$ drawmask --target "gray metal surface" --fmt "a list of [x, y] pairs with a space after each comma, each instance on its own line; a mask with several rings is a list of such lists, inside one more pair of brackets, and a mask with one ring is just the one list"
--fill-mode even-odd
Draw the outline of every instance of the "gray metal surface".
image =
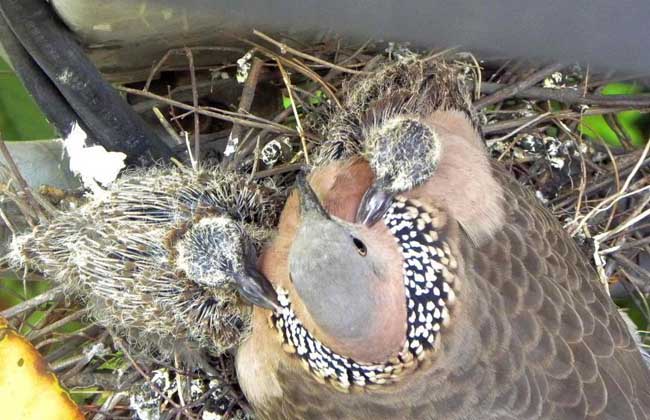
[[[612, 68], [636, 72], [647, 72], [650, 68], [647, 41], [650, 37], [650, 2], [646, 0], [568, 0], [508, 0], [494, 1], [462, 0], [449, 1], [441, 0], [398, 1], [390, 0], [287, 0], [279, 1], [257, 0], [230, 1], [224, 0], [51, 0], [52, 4], [67, 23], [91, 49], [91, 56], [105, 72], [113, 72], [142, 70], [169, 48], [187, 45], [239, 45], [232, 35], [248, 35], [253, 27], [273, 32], [291, 33], [293, 37], [308, 42], [323, 31], [332, 30], [354, 41], [370, 38], [392, 41], [409, 41], [421, 47], [443, 47], [458, 46], [493, 55], [563, 60], [569, 62], [580, 61], [601, 68]], [[224, 53], [225, 60], [233, 57]]]
[[[66, 190], [72, 190], [80, 187], [80, 180], [69, 171], [69, 161], [64, 149], [62, 140], [56, 139], [54, 140], [23, 141], [15, 142], [6, 142], [7, 147], [12, 157], [28, 184], [35, 189], [42, 185], [48, 185], [60, 188]], [[2, 156], [0, 156], [0, 165], [7, 165]]]
[[[66, 190], [72, 190], [80, 188], [80, 180], [69, 171], [69, 162], [64, 150], [62, 140], [40, 140], [36, 141], [6, 142], [7, 147], [12, 157], [29, 186], [36, 190], [42, 185], [54, 186]], [[15, 204], [0, 198], [0, 207], [18, 232], [29, 229]], [[0, 257], [7, 253], [11, 232], [4, 222], [0, 220]], [[0, 182], [6, 182], [9, 174], [4, 158], [0, 155]], [[7, 277], [8, 273], [0, 270], [0, 278]]]
[[[217, 46], [224, 47], [223, 51], [195, 52], [196, 66], [229, 63], [241, 57], [250, 48], [238, 38], [250, 36], [253, 27], [272, 32], [277, 28], [296, 39], [311, 43], [322, 38], [322, 31], [309, 27], [294, 29], [261, 20], [253, 22], [246, 18], [247, 12], [225, 2], [215, 1], [185, 0], [170, 1], [165, 0], [50, 0], [51, 4], [62, 19], [75, 33], [86, 47], [90, 58], [110, 80], [119, 81], [142, 80], [146, 78], [151, 68], [169, 49], [187, 46]], [[182, 56], [171, 56], [167, 62], [167, 66], [186, 66], [186, 58]]]

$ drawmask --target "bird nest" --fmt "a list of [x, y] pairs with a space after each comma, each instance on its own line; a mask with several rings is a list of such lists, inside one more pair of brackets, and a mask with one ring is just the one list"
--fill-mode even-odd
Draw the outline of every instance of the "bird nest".
[[[609, 95], [617, 86], [643, 90], [647, 81], [609, 73], [593, 73], [588, 67], [536, 64], [520, 60], [502, 60], [451, 51], [429, 51], [418, 54], [396, 45], [366, 44], [349, 49], [336, 40], [298, 49], [259, 33], [250, 43], [252, 50], [237, 63], [195, 66], [193, 59], [187, 68], [167, 67], [165, 60], [176, 53], [192, 56], [194, 49], [169, 52], [153, 69], [147, 82], [118, 86], [135, 109], [173, 145], [177, 159], [189, 166], [198, 164], [226, 166], [283, 192], [292, 188], [297, 170], [322, 158], [359, 151], [337, 149], [336, 140], [361, 135], [336, 131], [350, 119], [362, 120], [369, 101], [397, 95], [404, 107], [460, 107], [470, 113], [483, 135], [491, 157], [501, 162], [522, 184], [529, 186], [565, 227], [597, 269], [600, 279], [642, 332], [648, 327], [650, 310], [645, 297], [650, 290], [649, 187], [648, 125], [645, 113], [650, 107], [650, 98], [643, 94]], [[65, 298], [36, 272], [17, 273], [22, 279], [0, 279], [0, 291], [12, 297], [0, 313], [41, 352], [87, 416], [97, 418], [173, 418], [178, 415], [197, 419], [252, 418], [236, 379], [232, 354], [210, 355], [211, 372], [181, 362], [177, 357], [162, 362], [156, 355], [134, 351], [123, 338], [93, 323], [83, 305]], [[3, 221], [16, 231], [47, 221], [54, 210], [78, 205], [83, 196], [50, 188], [33, 191], [26, 187], [18, 169], [8, 165], [2, 195], [15, 206], [2, 212]], [[386, 69], [386, 63], [409, 63], [415, 60], [422, 63], [421, 72], [406, 80], [396, 80]], [[428, 89], [428, 103], [409, 103], [409, 93], [424, 88]]]

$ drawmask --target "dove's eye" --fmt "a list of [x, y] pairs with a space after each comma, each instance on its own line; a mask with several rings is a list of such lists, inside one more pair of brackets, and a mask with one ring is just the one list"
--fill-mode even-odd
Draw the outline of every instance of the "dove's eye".
[[367, 254], [367, 250], [366, 246], [360, 239], [353, 237], [352, 240], [357, 249], [359, 254], [362, 256], [366, 256]]

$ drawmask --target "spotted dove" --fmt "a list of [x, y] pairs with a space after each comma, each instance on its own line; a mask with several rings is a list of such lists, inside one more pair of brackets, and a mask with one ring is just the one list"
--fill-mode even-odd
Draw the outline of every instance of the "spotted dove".
[[274, 242], [263, 252], [258, 266], [277, 291], [278, 309], [254, 308], [251, 336], [238, 348], [237, 367], [240, 384], [259, 418], [266, 419], [646, 419], [650, 414], [650, 375], [632, 335], [584, 255], [551, 214], [531, 194], [498, 165], [489, 161], [480, 136], [464, 109], [458, 76], [445, 67], [429, 73], [426, 63], [416, 61], [390, 66], [371, 78], [360, 80], [347, 99], [347, 115], [340, 116], [325, 147], [326, 155], [285, 205]]

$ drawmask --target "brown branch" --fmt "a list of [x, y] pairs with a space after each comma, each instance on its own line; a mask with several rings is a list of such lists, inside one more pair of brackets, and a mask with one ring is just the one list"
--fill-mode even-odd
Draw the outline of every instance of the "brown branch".
[[[189, 68], [191, 85], [193, 105], [195, 109], [198, 109], [198, 95], [194, 63], [194, 59], [193, 54], [191, 49], [186, 47], [184, 50], [188, 60], [188, 64]], [[194, 147], [195, 161], [198, 163], [200, 160], [200, 127], [199, 114], [196, 112], [193, 113], [194, 123]]]
[[167, 120], [163, 114], [158, 107], [154, 106], [152, 110], [154, 114], [157, 118], [161, 124], [163, 128], [169, 135], [174, 141], [178, 145], [183, 145], [184, 143], [178, 134]]
[[[82, 354], [83, 357], [78, 359], [77, 363], [70, 369], [63, 373], [59, 374], [59, 379], [64, 382], [68, 379], [73, 377], [80, 373], [92, 360], [96, 354], [89, 349], [88, 351], [83, 351]], [[101, 344], [103, 345], [103, 341], [109, 336], [109, 331], [104, 331], [94, 342], [92, 345]]]
[[88, 309], [81, 309], [70, 314], [56, 321], [49, 324], [44, 327], [39, 329], [35, 329], [28, 334], [27, 337], [31, 342], [63, 326], [72, 321], [77, 320], [81, 318], [88, 313]]
[[[240, 146], [234, 161], [234, 166], [241, 162], [245, 157], [249, 155], [255, 146], [255, 144], [250, 141], [253, 136], [246, 136]], [[281, 123], [291, 115], [294, 113], [292, 107], [288, 107], [276, 115], [272, 120], [275, 123]], [[328, 82], [339, 74], [341, 73], [336, 70], [331, 70], [322, 80]], [[260, 140], [264, 139], [267, 134], [269, 134], [269, 130], [263, 129], [257, 136]], [[317, 85], [307, 92], [309, 94], [314, 94], [318, 89]], [[361, 52], [361, 48], [354, 53], [356, 54]], [[365, 48], [366, 44], [361, 47]], [[382, 58], [378, 56], [374, 58]], [[263, 145], [263, 142], [259, 143]], [[319, 139], [312, 139], [315, 140]]]
[[[235, 84], [236, 82], [230, 79], [220, 80], [197, 81], [196, 86], [199, 98], [203, 97], [211, 93], [216, 89], [222, 89], [221, 85], [231, 84]], [[168, 98], [183, 102], [192, 100], [192, 85], [181, 85], [172, 89], [168, 86]], [[132, 105], [133, 112], [144, 113], [161, 104], [161, 102], [153, 99], [148, 99], [137, 102]]]
[[[341, 66], [341, 65], [353, 60], [355, 58], [363, 52], [366, 48], [372, 41], [372, 39], [368, 39], [358, 48], [349, 56], [337, 63], [336, 62], [337, 66]], [[361, 71], [369, 74], [371, 74], [369, 72]]]
[[19, 188], [23, 194], [28, 205], [38, 216], [39, 220], [42, 222], [47, 220], [47, 217], [38, 204], [32, 193], [31, 189], [26, 181], [20, 172], [7, 147], [4, 140], [0, 137], [0, 151], [9, 168], [11, 175], [17, 183]]
[[278, 61], [287, 66], [292, 68], [305, 76], [318, 83], [327, 94], [330, 99], [336, 104], [339, 109], [342, 109], [342, 105], [332, 87], [315, 72], [296, 59], [290, 59], [277, 54], [274, 52], [258, 44], [248, 40], [244, 39], [241, 41], [245, 42], [254, 47], [261, 53], [274, 60]]
[[543, 80], [551, 74], [561, 70], [566, 65], [559, 63], [552, 63], [533, 73], [525, 79], [511, 85], [505, 87], [488, 96], [481, 98], [473, 104], [473, 110], [477, 111], [485, 107], [502, 101], [509, 98]]
[[178, 50], [168, 50], [152, 68], [144, 86], [144, 91], [148, 91], [155, 75], [160, 69], [170, 56], [174, 53], [178, 52]]
[[[647, 237], [631, 242], [626, 243], [612, 247], [612, 252], [616, 252], [634, 248], [644, 246], [650, 244], [650, 237]], [[610, 253], [609, 249], [601, 250], [601, 254], [608, 254]]]
[[198, 109], [193, 106], [149, 92], [122, 86], [118, 86], [117, 89], [128, 93], [154, 99], [169, 105], [218, 119], [240, 124], [244, 126], [262, 129], [267, 129], [272, 132], [287, 134], [298, 136], [297, 132], [285, 126], [271, 122], [262, 118], [251, 115], [243, 115], [238, 113], [212, 107], [206, 108], [199, 107]]
[[262, 32], [257, 30], [253, 30], [254, 34], [279, 48], [282, 54], [288, 52], [293, 55], [318, 63], [322, 65], [339, 71], [344, 73], [357, 74], [368, 74], [368, 73], [361, 71], [350, 69], [327, 61], [292, 48], [285, 44], [275, 40]]
[[297, 171], [301, 170], [305, 168], [305, 164], [300, 163], [298, 164], [288, 164], [262, 171], [259, 171], [254, 174], [253, 178], [256, 179], [262, 178], [289, 172]]
[[[188, 49], [187, 47], [182, 49], [171, 49], [166, 52], [161, 58], [152, 68], [147, 79], [143, 90], [148, 91], [155, 75], [155, 74], [159, 72], [163, 65], [169, 58], [172, 54], [187, 54], [186, 49]], [[203, 46], [195, 47], [188, 48], [192, 51], [210, 51], [243, 52], [242, 48], [230, 47], [219, 47], [213, 46], [209, 47]]]
[[[554, 112], [550, 112], [543, 118], [542, 118], [535, 122], [538, 124], [553, 119], [567, 119], [580, 118], [581, 116], [596, 115], [600, 115], [620, 112], [626, 110], [625, 108], [591, 108], [581, 112], [565, 110]], [[489, 124], [482, 127], [483, 134], [492, 134], [515, 129], [538, 118], [540, 116], [536, 116], [526, 117]], [[639, 111], [646, 112], [650, 111], [650, 108], [643, 108]]]
[[[251, 67], [244, 85], [240, 99], [238, 108], [238, 112], [243, 113], [249, 113], [254, 99], [255, 92], [264, 63], [260, 58], [254, 56]], [[226, 150], [231, 152], [227, 155], [224, 155], [224, 162], [227, 163], [231, 162], [236, 154], [241, 135], [243, 130], [243, 126], [239, 124], [233, 124], [233, 126], [228, 139]]]
[[188, 418], [195, 419], [197, 418], [184, 406], [178, 404], [172, 400], [154, 384], [151, 378], [133, 358], [120, 338], [112, 331], [108, 329], [115, 345], [122, 351], [136, 370], [143, 378], [154, 392], [176, 409], [183, 412]]
[[[585, 193], [588, 195], [605, 189], [618, 181], [612, 176], [606, 175], [604, 180], [597, 182], [592, 182], [590, 186], [586, 188]], [[564, 196], [558, 197], [553, 200], [552, 199], [550, 204], [558, 208], [563, 208], [571, 204], [575, 199], [572, 193], [570, 197]], [[619, 166], [619, 176], [621, 177], [629, 175], [636, 166], [638, 162], [633, 160], [625, 163]], [[639, 166], [639, 169], [643, 169], [650, 166], [650, 157], [644, 160]]]
[[299, 114], [295, 103], [292, 84], [289, 76], [281, 62], [278, 60], [277, 62], [284, 82], [288, 93], [296, 124], [300, 138], [304, 156], [306, 164], [309, 165], [309, 159], [306, 141]]
[[636, 285], [644, 292], [648, 292], [650, 289], [650, 272], [632, 261], [626, 257], [619, 254], [615, 254], [611, 256], [617, 262], [630, 270], [635, 272], [638, 276], [628, 276], [629, 279], [634, 277]]
[[[528, 99], [544, 101], [549, 100], [555, 101], [570, 105], [575, 105], [579, 104], [584, 105], [610, 107], [623, 107], [628, 109], [641, 108], [650, 108], [650, 94], [620, 95], [611, 95], [583, 94], [582, 92], [568, 88], [553, 89], [549, 88], [529, 87], [510, 96], [522, 99]], [[504, 88], [504, 85], [497, 83], [483, 82], [481, 85], [481, 93], [488, 94], [500, 91]]]
[[63, 286], [59, 285], [45, 292], [30, 299], [13, 306], [1, 312], [0, 313], [0, 317], [8, 319], [35, 308], [42, 304], [46, 303], [62, 295], [64, 290]]

